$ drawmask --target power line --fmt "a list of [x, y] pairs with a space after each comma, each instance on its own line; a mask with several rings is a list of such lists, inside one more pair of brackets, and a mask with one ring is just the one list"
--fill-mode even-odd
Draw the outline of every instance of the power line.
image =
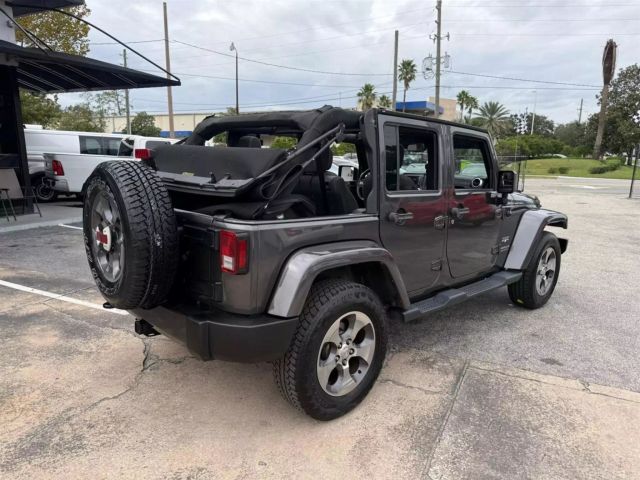
[[[319, 87], [328, 88], [339, 88], [350, 89], [361, 88], [354, 85], [339, 85], [325, 84], [309, 83], [291, 82], [275, 81], [251, 79], [243, 78], [239, 78], [239, 81], [251, 83], [272, 84], [280, 85], [299, 86]], [[175, 72], [176, 75], [199, 78], [204, 78], [235, 81], [235, 77], [227, 77], [201, 74], [179, 73]], [[147, 70], [141, 69], [140, 71], [152, 73], [155, 72], [152, 70]]]
[[[151, 39], [153, 40], [149, 40], [127, 41], [123, 41], [123, 43], [128, 44], [141, 44], [145, 43], [162, 42], [165, 40], [163, 39]], [[91, 47], [92, 46], [103, 45], [119, 45], [118, 42], [90, 42]]]
[[[326, 71], [302, 68], [282, 65], [251, 59], [244, 57], [238, 57], [242, 60], [247, 62], [259, 64], [267, 66], [311, 73], [345, 76], [390, 76], [393, 74], [385, 73], [359, 73], [337, 72]], [[194, 48], [214, 53], [222, 56], [235, 58], [235, 56], [224, 52], [220, 52], [215, 50], [176, 40], [174, 42]]]
[[601, 87], [597, 85], [583, 84], [576, 83], [562, 82], [543, 80], [536, 80], [513, 77], [502, 76], [483, 74], [473, 73], [450, 70], [447, 72], [455, 74], [462, 75], [479, 77], [496, 79], [505, 80], [520, 81], [533, 83], [550, 84], [571, 86], [582, 87], [590, 87], [600, 89]]

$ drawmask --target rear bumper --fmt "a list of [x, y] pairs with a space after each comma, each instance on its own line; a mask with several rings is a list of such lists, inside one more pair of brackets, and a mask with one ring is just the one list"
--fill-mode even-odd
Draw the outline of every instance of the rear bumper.
[[187, 307], [175, 307], [169, 308], [160, 306], [153, 309], [137, 309], [129, 311], [137, 318], [145, 320], [162, 333], [186, 345], [189, 350], [203, 360], [217, 359], [240, 362], [251, 362], [270, 361], [282, 357], [289, 347], [298, 322], [298, 317], [288, 318], [281, 318], [268, 315], [237, 315], [219, 311], [204, 311]]
[[52, 188], [56, 191], [67, 193], [69, 192], [69, 187], [68, 183], [66, 179], [58, 179], [54, 177], [47, 177], [46, 180]]

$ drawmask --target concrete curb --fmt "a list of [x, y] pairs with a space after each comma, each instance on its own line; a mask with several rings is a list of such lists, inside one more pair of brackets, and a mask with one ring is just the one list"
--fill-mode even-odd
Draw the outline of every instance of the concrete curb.
[[0, 233], [7, 233], [11, 232], [27, 230], [32, 229], [43, 227], [47, 227], [56, 226], [62, 223], [64, 224], [82, 222], [82, 217], [73, 217], [41, 222], [29, 223], [21, 225], [14, 225], [6, 227], [0, 227]]

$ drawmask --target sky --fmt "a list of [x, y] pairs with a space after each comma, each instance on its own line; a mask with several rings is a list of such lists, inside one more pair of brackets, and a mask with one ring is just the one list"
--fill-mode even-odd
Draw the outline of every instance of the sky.
[[[357, 90], [366, 82], [375, 84], [377, 93], [392, 95], [394, 30], [399, 30], [399, 59], [414, 59], [420, 71], [407, 93], [407, 100], [424, 100], [435, 93], [435, 79], [425, 79], [421, 73], [423, 57], [435, 53], [435, 43], [428, 37], [436, 31], [436, 0], [167, 0], [172, 71], [181, 79], [182, 85], [173, 89], [174, 112], [216, 112], [235, 104], [235, 60], [229, 46], [233, 41], [239, 53], [240, 111], [314, 108], [326, 104], [355, 107]], [[602, 82], [601, 64], [602, 50], [609, 37], [618, 43], [617, 70], [640, 61], [640, 0], [442, 0], [442, 33], [450, 38], [442, 41], [442, 51], [450, 54], [450, 66], [442, 75], [441, 97], [452, 98], [463, 88], [482, 101], [500, 101], [513, 113], [535, 110], [559, 123], [577, 120], [580, 100], [584, 98], [583, 119], [597, 111], [596, 97]], [[164, 67], [162, 0], [86, 0], [92, 11], [89, 20]], [[166, 88], [131, 90], [133, 111], [167, 112]], [[97, 30], [90, 32], [91, 57], [121, 64], [121, 48]], [[162, 72], [129, 52], [129, 67], [149, 71]], [[77, 96], [63, 94], [62, 104], [77, 101]], [[397, 98], [402, 99], [401, 86]]]

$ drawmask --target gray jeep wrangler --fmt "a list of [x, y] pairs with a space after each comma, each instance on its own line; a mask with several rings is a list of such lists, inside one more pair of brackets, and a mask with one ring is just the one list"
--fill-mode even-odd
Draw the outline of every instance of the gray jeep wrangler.
[[[391, 316], [411, 321], [505, 285], [514, 304], [533, 309], [543, 306], [553, 294], [567, 242], [546, 231], [546, 226], [567, 228], [567, 216], [541, 208], [538, 199], [516, 192], [517, 178], [512, 171], [500, 171], [489, 135], [484, 129], [374, 108], [364, 113], [326, 106], [315, 110], [208, 117], [180, 144], [158, 147], [142, 161], [111, 161], [100, 164], [87, 182], [84, 209], [84, 242], [93, 277], [109, 306], [129, 310], [135, 317], [136, 332], [146, 335], [165, 334], [179, 341], [202, 360], [219, 359], [246, 362], [273, 361], [275, 381], [287, 401], [316, 419], [331, 420], [351, 410], [369, 393], [382, 367], [387, 346], [387, 321]], [[336, 142], [354, 145], [359, 167], [343, 165], [333, 174], [331, 146]], [[264, 146], [278, 136], [293, 137], [297, 145], [288, 150]], [[204, 146], [213, 137], [225, 137], [227, 146]]]

